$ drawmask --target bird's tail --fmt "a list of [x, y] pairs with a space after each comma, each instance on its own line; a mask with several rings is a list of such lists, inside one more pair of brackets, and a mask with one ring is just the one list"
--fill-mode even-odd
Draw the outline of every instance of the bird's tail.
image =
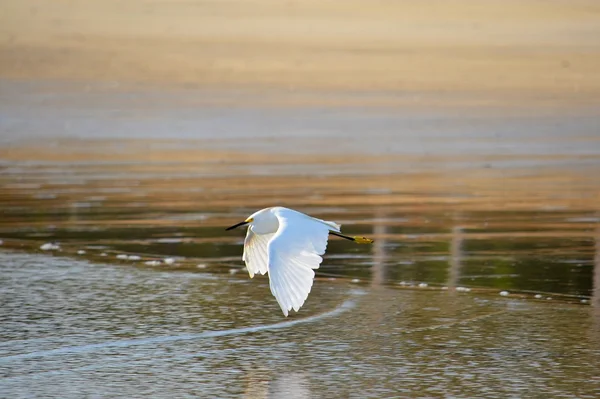
[[337, 232], [340, 232], [341, 226], [341, 225], [331, 221], [327, 221], [318, 219], [318, 220], [327, 225], [332, 229]]

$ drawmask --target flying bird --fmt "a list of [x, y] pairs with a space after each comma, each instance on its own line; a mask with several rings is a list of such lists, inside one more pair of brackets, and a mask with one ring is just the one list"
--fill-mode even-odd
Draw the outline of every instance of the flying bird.
[[334, 235], [361, 244], [368, 244], [374, 241], [365, 237], [353, 236], [348, 236], [341, 233], [339, 224], [315, 218], [294, 210], [283, 207], [270, 207], [255, 212], [245, 220], [226, 229], [230, 230], [243, 225], [248, 225], [242, 258], [252, 279], [256, 273], [263, 275], [268, 273], [271, 291], [286, 317], [292, 309], [297, 312], [305, 302], [311, 290], [315, 273], [312, 269], [318, 269], [326, 249], [329, 235]]

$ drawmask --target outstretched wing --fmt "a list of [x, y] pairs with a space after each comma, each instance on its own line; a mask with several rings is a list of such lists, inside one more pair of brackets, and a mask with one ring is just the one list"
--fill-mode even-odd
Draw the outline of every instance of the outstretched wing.
[[268, 245], [269, 241], [276, 233], [270, 234], [260, 235], [253, 232], [251, 227], [248, 227], [244, 245], [244, 250], [242, 258], [245, 263], [251, 279], [256, 274], [260, 273], [262, 275], [268, 272]]
[[286, 208], [277, 208], [272, 212], [277, 216], [279, 223], [279, 228], [272, 238], [268, 245], [268, 267], [271, 290], [286, 317], [291, 309], [298, 311], [304, 303], [310, 292], [313, 283], [314, 273], [313, 269], [318, 269], [326, 249], [329, 232], [331, 227], [319, 220]]

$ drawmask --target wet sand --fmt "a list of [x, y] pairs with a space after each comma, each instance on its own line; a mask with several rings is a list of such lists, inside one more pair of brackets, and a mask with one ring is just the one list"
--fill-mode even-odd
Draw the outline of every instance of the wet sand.
[[[107, 84], [250, 90], [254, 102], [325, 104], [443, 106], [507, 106], [511, 107], [589, 105], [597, 104], [600, 94], [600, 5], [595, 1], [521, 1], [485, 2], [462, 0], [420, 2], [370, 1], [323, 2], [319, 1], [281, 2], [266, 0], [216, 2], [128, 1], [57, 1], [29, 0], [19, 1], [1, 0], [0, 5], [0, 77], [15, 79], [49, 79], [63, 81], [99, 81]], [[276, 93], [257, 98], [256, 93]]]

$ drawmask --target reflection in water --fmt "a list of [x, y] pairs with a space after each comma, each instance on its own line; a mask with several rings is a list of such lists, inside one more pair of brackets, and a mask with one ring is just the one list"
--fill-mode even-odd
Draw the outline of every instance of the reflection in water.
[[[382, 111], [372, 115], [349, 110], [199, 110], [159, 109], [167, 125], [185, 115], [188, 136], [164, 140], [165, 135], [142, 117], [132, 115], [125, 128], [99, 116], [106, 113], [99, 97], [90, 108], [73, 106], [11, 108], [10, 131], [42, 131], [46, 140], [18, 141], [0, 149], [0, 239], [0, 320], [1, 392], [8, 397], [299, 397], [531, 397], [596, 398], [600, 382], [589, 377], [600, 365], [600, 230], [595, 212], [600, 194], [596, 121], [532, 120], [462, 119], [447, 115], [404, 117]], [[286, 205], [323, 219], [343, 221], [346, 234], [374, 235], [374, 246], [354, 245], [333, 238], [317, 277], [332, 276], [337, 279], [319, 279], [301, 312], [285, 320], [268, 290], [268, 279], [239, 273], [241, 236], [225, 234], [224, 228], [257, 209], [274, 205]], [[469, 294], [450, 296], [442, 290], [399, 286], [403, 282], [476, 287]], [[68, 110], [74, 123], [69, 140], [53, 139], [52, 122], [63, 121]], [[105, 139], [113, 131], [103, 122], [132, 134]], [[279, 135], [261, 135], [270, 121]], [[214, 138], [215, 124], [227, 135]], [[499, 290], [510, 290], [510, 297], [498, 297]], [[579, 303], [591, 297], [592, 309]], [[535, 300], [536, 292], [553, 299]], [[366, 130], [373, 134], [373, 140], [364, 140]], [[319, 132], [307, 139], [304, 132]]]
[[[594, 246], [589, 240], [590, 209], [600, 193], [600, 184], [592, 174], [582, 175], [579, 170], [563, 169], [561, 173], [533, 175], [522, 170], [469, 169], [461, 173], [461, 192], [454, 188], [446, 173], [416, 173], [379, 176], [365, 165], [388, 162], [394, 165], [392, 159], [360, 158], [365, 164], [358, 175], [336, 174], [344, 159], [314, 156], [296, 156], [297, 174], [277, 173], [275, 166], [289, 163], [288, 159], [247, 154], [223, 154], [224, 159], [235, 158], [236, 164], [215, 161], [215, 154], [189, 143], [181, 149], [167, 151], [149, 142], [123, 142], [123, 153], [129, 154], [130, 162], [124, 166], [121, 159], [102, 161], [116, 143], [96, 143], [95, 149], [103, 156], [97, 159], [77, 147], [22, 148], [10, 156], [16, 157], [0, 176], [0, 205], [3, 210], [0, 232], [6, 247], [36, 250], [46, 242], [60, 242], [62, 254], [83, 255], [88, 259], [103, 260], [101, 255], [129, 263], [165, 266], [165, 258], [177, 258], [173, 267], [196, 269], [199, 264], [207, 271], [221, 273], [239, 266], [239, 237], [224, 233], [223, 227], [245, 214], [269, 205], [285, 205], [324, 219], [343, 220], [348, 234], [374, 235], [375, 246], [349, 246], [331, 239], [320, 274], [368, 280], [374, 286], [404, 281], [453, 286], [464, 285], [495, 290], [534, 291], [570, 296], [577, 300], [591, 296]], [[333, 172], [314, 179], [299, 172], [315, 169]], [[64, 164], [56, 161], [67, 148], [70, 162]], [[567, 186], [559, 195], [553, 195], [556, 185]], [[501, 189], [493, 182], [501, 177], [504, 181]], [[31, 164], [26, 159], [36, 156], [39, 163]]]
[[257, 369], [244, 370], [244, 378], [246, 383], [243, 398], [248, 399], [265, 399], [269, 398], [269, 386], [271, 383], [268, 378], [269, 373], [268, 369], [257, 366]]
[[271, 384], [268, 398], [304, 399], [308, 399], [312, 397], [308, 380], [305, 373], [301, 372], [294, 372], [277, 376]]
[[594, 268], [593, 277], [593, 289], [591, 302], [596, 309], [600, 309], [600, 224], [596, 227], [595, 246]]
[[591, 312], [593, 316], [593, 334], [599, 346], [600, 344], [600, 224], [598, 224], [596, 228], [595, 241], [595, 252], [593, 276], [593, 289], [591, 299], [592, 308]]
[[389, 217], [385, 211], [385, 207], [379, 207], [375, 209], [373, 228], [372, 233], [373, 237], [378, 237], [372, 245], [372, 263], [371, 286], [376, 287], [380, 286], [386, 282], [386, 263], [387, 259], [386, 252], [387, 239], [386, 241], [387, 228], [385, 221]]
[[463, 233], [462, 235], [463, 228], [460, 226], [453, 226], [452, 228], [450, 250], [450, 257], [447, 285], [452, 292], [457, 287], [460, 276], [460, 271], [462, 260], [462, 249]]

